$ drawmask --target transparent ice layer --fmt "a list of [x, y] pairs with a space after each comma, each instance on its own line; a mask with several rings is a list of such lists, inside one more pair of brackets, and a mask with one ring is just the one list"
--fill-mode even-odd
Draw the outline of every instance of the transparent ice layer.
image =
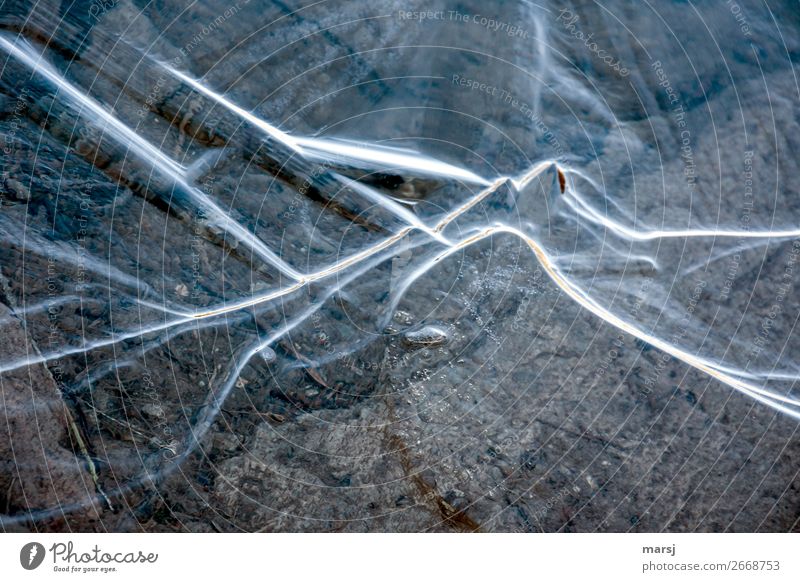
[[[755, 46], [731, 49], [736, 58], [717, 76], [721, 54], [693, 55], [693, 47], [663, 36], [669, 27], [642, 25], [633, 40], [602, 10], [595, 21], [575, 20], [571, 10], [525, 2], [471, 10], [442, 5], [423, 18], [418, 3], [347, 3], [344, 13], [313, 5], [292, 10], [244, 4], [140, 9], [126, 1], [58, 15], [43, 3], [3, 18], [0, 83], [7, 102], [3, 179], [6, 205], [0, 219], [6, 305], [0, 326], [23, 330], [28, 340], [5, 344], [0, 362], [6, 390], [22, 389], [13, 375], [45, 365], [57, 389], [6, 402], [6, 416], [65, 405], [71, 443], [88, 478], [82, 495], [36, 504], [18, 519], [43, 518], [98, 502], [112, 507], [138, 486], [164, 479], [204, 446], [209, 431], [235, 394], [253, 383], [274, 383], [281, 392], [326, 393], [332, 402], [363, 397], [357, 386], [379, 383], [387, 343], [399, 338], [408, 352], [458, 344], [458, 353], [436, 351], [434, 365], [469, 361], [471, 336], [455, 330], [460, 310], [447, 305], [478, 259], [474, 254], [516, 245], [525, 249], [513, 268], [545, 275], [540, 281], [607, 326], [604, 334], [632, 336], [657, 349], [664, 364], [673, 357], [765, 406], [800, 420], [796, 283], [800, 269], [800, 208], [796, 184], [788, 183], [780, 154], [788, 148], [780, 126], [798, 123], [788, 103], [759, 101], [790, 65], [763, 58]], [[522, 323], [507, 345], [524, 346], [532, 331]], [[660, 380], [658, 366], [638, 382], [645, 393]], [[717, 36], [739, 23], [708, 22]], [[613, 31], [576, 44], [594, 29]], [[521, 297], [510, 291], [505, 301], [518, 305]], [[772, 56], [787, 41], [773, 38]]]

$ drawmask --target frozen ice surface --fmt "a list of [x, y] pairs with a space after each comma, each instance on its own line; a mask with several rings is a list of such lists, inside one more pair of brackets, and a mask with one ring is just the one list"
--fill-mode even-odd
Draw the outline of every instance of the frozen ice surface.
[[790, 3], [733, 13], [725, 4], [697, 7], [676, 2], [652, 6], [499, 2], [202, 2], [45, 2], [8, 2], [0, 18], [0, 131], [3, 135], [0, 229], [0, 324], [6, 339], [0, 360], [4, 429], [0, 434], [0, 518], [5, 529], [147, 531], [658, 531], [797, 530], [798, 296], [800, 213], [797, 184], [797, 13]]

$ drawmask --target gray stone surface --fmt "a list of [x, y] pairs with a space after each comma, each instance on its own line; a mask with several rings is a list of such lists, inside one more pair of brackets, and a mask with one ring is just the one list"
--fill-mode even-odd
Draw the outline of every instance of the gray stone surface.
[[[331, 294], [326, 281], [264, 306], [230, 314], [211, 325], [187, 324], [169, 333], [153, 330], [111, 343], [107, 339], [163, 322], [170, 309], [196, 309], [249, 297], [286, 282], [231, 238], [113, 135], [4, 53], [0, 66], [0, 138], [5, 147], [0, 179], [1, 356], [4, 427], [0, 432], [0, 522], [5, 530], [138, 531], [799, 531], [798, 423], [592, 315], [556, 286], [520, 239], [499, 233], [434, 265], [392, 310], [392, 294], [430, 255], [430, 245], [402, 251]], [[560, 6], [513, 2], [328, 2], [308, 7], [278, 2], [67, 2], [11, 2], [0, 18], [4, 39], [20, 32], [37, 47], [52, 36], [47, 59], [73, 83], [181, 164], [197, 164], [196, 185], [284, 259], [308, 272], [383, 239], [399, 222], [382, 210], [362, 206], [348, 191], [326, 204], [300, 193], [300, 179], [279, 173], [257, 130], [159, 69], [159, 60], [203, 79], [240, 106], [297, 134], [363, 139], [418, 149], [487, 176], [522, 173], [540, 160], [556, 160], [581, 192], [614, 217], [644, 228], [737, 228], [745, 210], [745, 151], [754, 151], [752, 228], [796, 228], [799, 211], [797, 183], [797, 10], [791, 3], [747, 10], [748, 36], [724, 4], [696, 7], [676, 2], [650, 7], [576, 2], [574, 29]], [[447, 232], [498, 220], [534, 228], [563, 271], [602, 304], [664, 338], [674, 337], [700, 280], [691, 329], [676, 340], [680, 347], [729, 366], [798, 374], [796, 269], [779, 317], [757, 359], [748, 357], [793, 258], [791, 239], [740, 250], [729, 293], [724, 293], [735, 245], [724, 240], [626, 243], [576, 221], [558, 194], [559, 175], [550, 170], [520, 196], [505, 190], [458, 221]], [[469, 186], [432, 180], [384, 183], [378, 186], [397, 198], [417, 200], [414, 212], [429, 220], [470, 196]], [[316, 303], [322, 306], [235, 375], [230, 370], [247, 348]], [[580, 29], [629, 70], [627, 77], [611, 69], [573, 33]], [[680, 127], [653, 62], [660, 62], [686, 114], [687, 128]], [[93, 483], [85, 456], [68, 436], [73, 417], [99, 475]], [[687, 182], [681, 130], [688, 128], [696, 182]], [[448, 341], [408, 341], [426, 327], [440, 330]], [[47, 365], [13, 366], [34, 352], [53, 354]], [[429, 8], [447, 15], [422, 22], [400, 14]], [[773, 379], [782, 391], [797, 398], [794, 382]], [[197, 431], [217, 402], [208, 432]], [[475, 15], [499, 22], [494, 32]], [[83, 353], [84, 340], [102, 344]], [[113, 512], [98, 491], [110, 493]], [[217, 399], [229, 379], [232, 391]]]

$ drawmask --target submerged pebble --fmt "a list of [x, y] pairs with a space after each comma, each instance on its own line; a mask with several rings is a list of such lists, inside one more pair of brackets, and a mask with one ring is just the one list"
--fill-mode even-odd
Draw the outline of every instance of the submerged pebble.
[[272, 363], [278, 358], [274, 350], [269, 347], [265, 346], [258, 352], [263, 361], [267, 363]]
[[30, 200], [31, 196], [30, 192], [26, 186], [19, 181], [12, 178], [6, 178], [4, 184], [5, 188], [4, 189], [9, 198], [17, 201], [26, 202]]
[[405, 347], [411, 349], [417, 349], [429, 347], [436, 347], [444, 345], [449, 341], [448, 333], [439, 327], [433, 326], [425, 326], [423, 328], [405, 333], [402, 338], [402, 342]]
[[399, 310], [393, 314], [393, 320], [398, 323], [406, 325], [411, 325], [413, 322], [413, 317], [407, 312]]

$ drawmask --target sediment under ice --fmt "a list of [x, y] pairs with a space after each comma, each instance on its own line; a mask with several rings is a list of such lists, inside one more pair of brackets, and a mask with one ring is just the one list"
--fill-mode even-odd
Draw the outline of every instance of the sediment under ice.
[[[86, 230], [78, 240], [56, 236], [55, 216], [51, 230], [4, 220], [0, 232], [4, 244], [50, 261], [65, 275], [42, 302], [18, 305], [1, 325], [23, 322], [40, 347], [4, 352], [0, 372], [8, 373], [81, 356], [84, 369], [67, 391], [90, 391], [93, 384], [124, 369], [139, 370], [151, 351], [210, 330], [237, 330], [230, 337], [230, 355], [181, 434], [166, 433], [154, 445], [166, 454], [120, 478], [111, 492], [98, 491], [111, 504], [115, 493], [173, 470], [198, 446], [247, 367], [274, 361], [277, 343], [310, 323], [330, 300], [353, 294], [364, 309], [354, 332], [345, 332], [319, 353], [297, 354], [297, 367], [312, 370], [323, 362], [342, 358], [388, 328], [417, 281], [471, 247], [502, 237], [518, 238], [530, 251], [529, 258], [570, 298], [594, 316], [718, 380], [727, 387], [800, 420], [800, 400], [792, 389], [799, 373], [792, 353], [794, 322], [781, 308], [781, 290], [796, 278], [800, 229], [713, 227], [653, 227], [630, 220], [633, 212], [592, 177], [564, 160], [542, 159], [514, 175], [497, 175], [433, 158], [411, 148], [287, 133], [229, 98], [220, 90], [165, 61], [143, 57], [148, 76], [167, 79], [173, 91], [182, 92], [205, 113], [191, 121], [193, 137], [204, 136], [202, 147], [184, 149], [182, 159], [173, 156], [167, 143], [150, 141], [146, 126], [170, 115], [153, 105], [143, 109], [136, 126], [67, 78], [36, 45], [3, 33], [0, 44], [10, 66], [29, 74], [28, 101], [50, 133], [65, 141], [89, 163], [123, 185], [103, 201], [92, 191], [79, 207], [61, 209], [61, 215], [77, 222], [84, 213], [140, 212], [121, 218], [141, 223], [145, 214], [162, 216], [151, 227], [136, 253], [125, 248], [125, 234], [112, 219], [105, 232]], [[786, 263], [775, 284], [776, 305], [765, 314], [739, 314], [720, 302], [714, 310], [698, 307], [711, 271], [730, 268], [724, 258], [757, 252], [767, 246], [786, 247]], [[289, 200], [312, 197], [323, 209], [303, 236], [304, 251], [286, 242], [295, 206], [290, 202], [282, 216], [269, 216], [270, 196]], [[225, 249], [223, 263], [214, 266], [200, 258], [188, 267], [162, 261], [171, 249], [158, 247], [158, 233], [181, 229], [201, 258], [206, 247]], [[242, 165], [259, 176], [260, 191], [241, 180], [234, 194], [209, 185], [207, 177]], [[75, 306], [96, 316], [79, 333], [50, 324], [49, 314]], [[741, 322], [728, 337], [715, 336], [713, 321], [737, 317]], [[388, 281], [373, 274], [388, 265], [402, 270]], [[250, 281], [251, 289], [225, 287], [225, 277]], [[706, 259], [690, 266], [682, 263], [685, 248]], [[205, 280], [219, 268], [222, 276], [214, 283]], [[125, 189], [135, 192], [138, 203], [123, 197]]]

